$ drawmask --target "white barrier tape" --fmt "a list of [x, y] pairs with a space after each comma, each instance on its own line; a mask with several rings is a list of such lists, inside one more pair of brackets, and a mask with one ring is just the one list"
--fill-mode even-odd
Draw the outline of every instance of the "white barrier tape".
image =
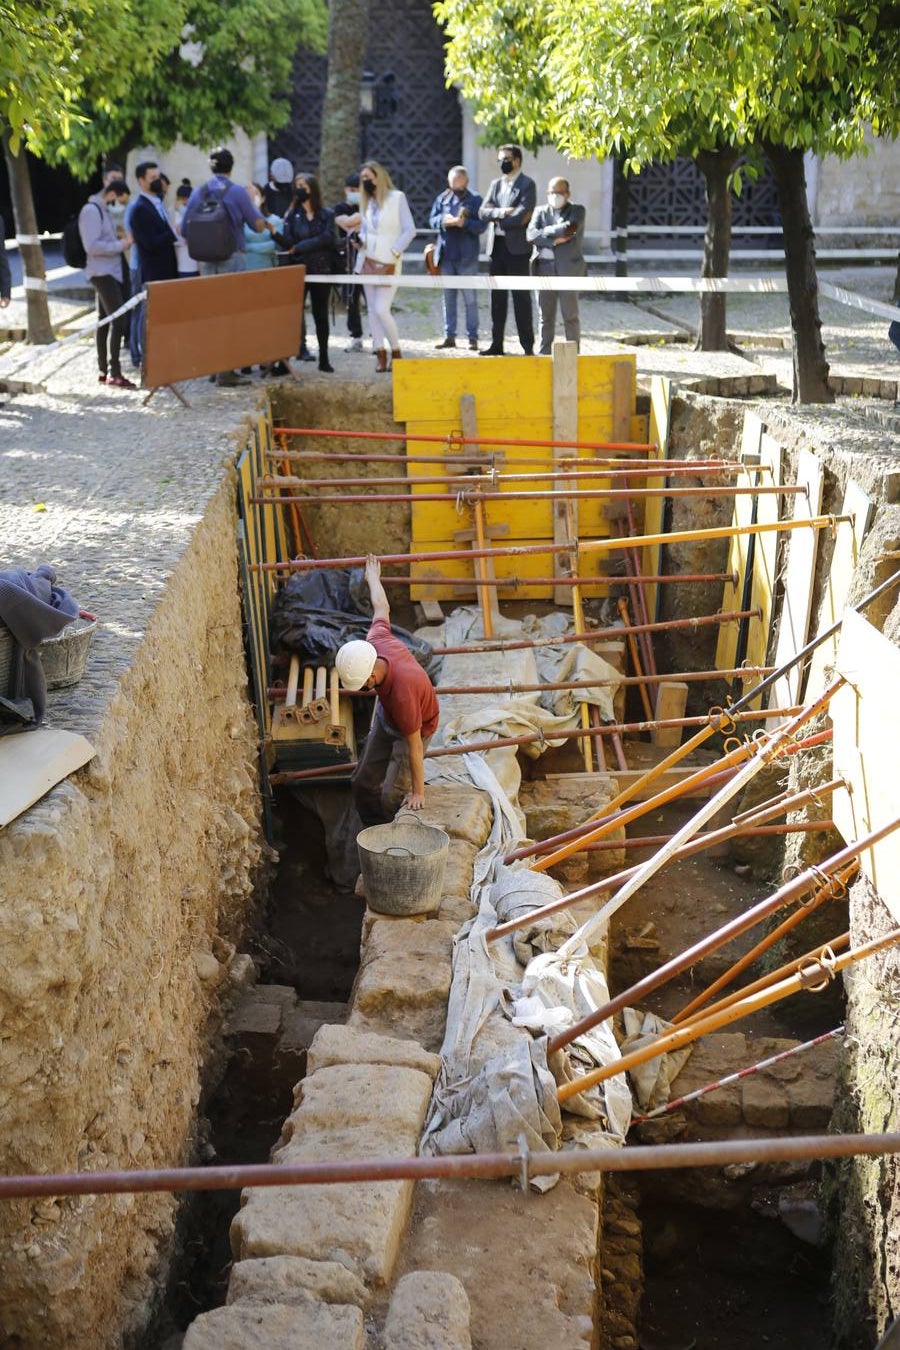
[[15, 242], [20, 245], [40, 245], [41, 239], [39, 235], [30, 234], [26, 235], [18, 234], [15, 237]]
[[24, 291], [30, 290], [35, 291], [48, 291], [47, 279], [24, 276], [22, 284]]
[[[692, 294], [713, 293], [736, 294], [787, 294], [788, 288], [785, 277], [766, 277], [754, 279], [667, 277], [552, 277], [476, 275], [472, 276], [410, 275], [401, 274], [307, 275], [306, 283], [369, 285], [434, 290], [454, 289], [575, 292], [642, 294]], [[879, 317], [900, 320], [900, 308], [879, 302], [819, 280], [818, 289], [823, 296]]]
[[39, 347], [12, 366], [0, 368], [0, 380], [11, 377], [29, 365], [58, 349], [78, 340], [91, 335], [107, 324], [111, 323], [118, 317], [134, 308], [146, 298], [146, 291], [141, 291], [127, 301], [111, 314], [98, 319], [61, 339]]

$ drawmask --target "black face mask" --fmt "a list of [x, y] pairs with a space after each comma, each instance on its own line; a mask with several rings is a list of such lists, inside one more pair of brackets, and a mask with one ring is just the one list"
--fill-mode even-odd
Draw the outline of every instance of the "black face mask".
[[164, 185], [161, 179], [155, 179], [149, 186], [151, 193], [161, 198], [164, 196]]
[[303, 187], [296, 188], [296, 200], [300, 203], [306, 202], [309, 198], [309, 192], [307, 188]]
[[376, 189], [376, 183], [372, 180], [362, 180], [362, 189], [370, 196], [374, 196]]
[[514, 161], [509, 158], [505, 158], [500, 161], [500, 169], [503, 174], [507, 174], [511, 173], [514, 167]]

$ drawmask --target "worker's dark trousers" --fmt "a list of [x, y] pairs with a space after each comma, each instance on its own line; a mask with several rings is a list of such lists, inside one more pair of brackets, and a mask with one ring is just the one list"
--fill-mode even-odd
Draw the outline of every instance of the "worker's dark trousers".
[[[375, 715], [356, 768], [351, 778], [352, 793], [357, 812], [364, 826], [387, 823], [393, 819], [396, 808], [388, 805], [398, 792], [402, 797], [410, 786], [403, 786], [403, 779], [408, 780], [408, 754], [405, 737], [388, 724], [384, 717], [380, 703], [376, 703]], [[423, 737], [424, 747], [431, 740]]]

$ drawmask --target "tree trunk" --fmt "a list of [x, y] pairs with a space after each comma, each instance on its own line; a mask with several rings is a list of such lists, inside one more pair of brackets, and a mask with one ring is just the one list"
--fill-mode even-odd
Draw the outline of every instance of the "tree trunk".
[[[22, 261], [27, 309], [27, 341], [34, 344], [47, 344], [54, 340], [50, 317], [43, 252], [39, 243], [19, 243], [19, 250]], [[8, 130], [4, 130], [2, 138], [17, 236], [37, 236], [37, 224], [27, 160], [23, 145], [15, 155], [11, 150]]]
[[793, 350], [793, 401], [803, 403], [832, 403], [834, 395], [828, 384], [829, 367], [821, 334], [813, 230], [808, 209], [803, 150], [766, 143], [763, 148], [776, 182], [784, 240]]
[[[723, 147], [716, 150], [701, 152], [696, 157], [696, 163], [704, 177], [707, 208], [707, 217], [701, 278], [728, 277], [732, 219], [732, 196], [728, 181], [738, 157], [737, 152], [730, 148]], [[727, 351], [726, 294], [702, 293], [700, 299], [700, 328], [696, 350], [709, 351]]]
[[369, 0], [329, 0], [328, 74], [323, 106], [320, 156], [319, 160], [323, 200], [327, 202], [341, 201], [344, 194], [344, 179], [359, 166], [360, 108], [360, 85], [368, 36]]
[[629, 222], [630, 184], [628, 175], [617, 165], [616, 169], [613, 202], [613, 251], [616, 256], [615, 277], [624, 277], [628, 275], [628, 266], [626, 258], [628, 247], [627, 236], [618, 232], [627, 230]]
[[892, 303], [896, 304], [900, 304], [900, 253], [898, 253], [898, 258], [897, 267], [895, 275]]

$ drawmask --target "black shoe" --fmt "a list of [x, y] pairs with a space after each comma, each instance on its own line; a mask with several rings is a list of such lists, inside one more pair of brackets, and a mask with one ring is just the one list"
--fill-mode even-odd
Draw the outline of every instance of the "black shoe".
[[482, 350], [480, 355], [485, 356], [502, 356], [505, 354], [502, 347], [498, 347], [492, 344], [487, 348]]
[[523, 354], [527, 356], [532, 356], [534, 353], [533, 345], [529, 347], [523, 347]]
[[240, 373], [247, 376], [251, 376], [253, 372], [253, 366], [245, 366], [240, 369]]
[[319, 360], [318, 367], [319, 370], [326, 373], [334, 373], [334, 367], [326, 360]]
[[478, 351], [478, 342], [476, 338], [473, 338], [468, 340], [468, 346], [469, 350], [474, 351]]
[[311, 362], [316, 359], [309, 350], [304, 348], [298, 353], [298, 359], [304, 362]]
[[252, 382], [246, 377], [239, 375], [232, 371], [219, 373], [215, 378], [215, 382], [218, 387], [225, 387], [229, 388], [248, 385]]
[[456, 341], [455, 337], [447, 336], [442, 341], [435, 344], [435, 349], [441, 349], [456, 348]]
[[265, 373], [269, 378], [276, 377], [287, 376], [291, 373], [285, 362], [279, 360], [266, 369]]

